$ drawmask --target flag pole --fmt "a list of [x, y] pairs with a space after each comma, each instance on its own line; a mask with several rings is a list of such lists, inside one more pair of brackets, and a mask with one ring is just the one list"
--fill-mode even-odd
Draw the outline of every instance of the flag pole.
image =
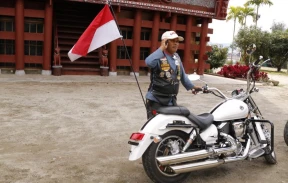
[[[132, 61], [128, 52], [128, 50], [126, 46], [125, 42], [122, 35], [121, 35], [122, 37], [121, 39], [123, 44], [125, 48], [126, 53], [128, 57], [129, 63], [130, 61], [130, 66], [135, 78], [140, 92], [145, 108], [146, 108], [146, 103], [143, 96], [138, 80], [135, 73], [134, 69], [132, 65]], [[116, 23], [118, 29], [121, 34], [120, 29], [113, 9], [112, 6], [111, 0], [106, 0], [106, 4], [108, 4], [113, 16]]]

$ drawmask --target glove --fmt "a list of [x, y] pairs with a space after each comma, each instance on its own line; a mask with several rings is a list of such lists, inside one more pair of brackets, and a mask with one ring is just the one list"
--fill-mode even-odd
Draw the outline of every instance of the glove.
[[191, 89], [192, 91], [192, 93], [196, 95], [199, 91], [202, 91], [202, 87], [195, 86]]

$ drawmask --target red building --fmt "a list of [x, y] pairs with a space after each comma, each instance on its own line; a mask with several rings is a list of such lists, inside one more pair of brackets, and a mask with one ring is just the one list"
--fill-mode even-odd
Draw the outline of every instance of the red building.
[[[0, 70], [9, 69], [20, 75], [32, 69], [40, 71], [44, 74], [49, 75], [53, 69], [55, 59], [60, 58], [61, 62], [63, 75], [75, 74], [88, 75], [100, 75], [100, 68], [101, 48], [74, 62], [70, 61], [67, 54], [90, 23], [102, 8], [106, 0], [14, 0], [4, 1], [0, 0]], [[145, 75], [148, 71], [144, 60], [148, 55], [159, 47], [161, 34], [167, 30], [175, 30], [177, 33], [185, 38], [184, 43], [180, 43], [178, 52], [182, 59], [183, 64], [187, 73], [192, 73], [195, 71], [199, 74], [203, 74], [205, 68], [210, 68], [205, 62], [207, 58], [206, 52], [211, 50], [211, 47], [206, 45], [209, 40], [208, 34], [213, 34], [213, 30], [208, 28], [209, 23], [214, 19], [225, 20], [229, 0], [127, 0], [110, 0], [122, 35], [129, 54], [126, 53], [125, 48], [121, 39], [116, 40], [108, 44], [109, 71], [111, 75], [121, 75], [125, 74], [129, 75], [131, 71], [129, 57], [131, 57], [133, 68], [136, 74]], [[56, 47], [60, 49], [59, 57], [55, 51]]]

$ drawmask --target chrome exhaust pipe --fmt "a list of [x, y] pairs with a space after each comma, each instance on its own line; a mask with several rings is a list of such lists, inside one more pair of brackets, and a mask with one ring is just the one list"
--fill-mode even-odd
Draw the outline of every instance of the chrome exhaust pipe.
[[247, 144], [243, 154], [242, 156], [234, 157], [229, 157], [222, 160], [219, 159], [215, 160], [208, 160], [200, 162], [187, 164], [180, 165], [170, 166], [173, 171], [177, 174], [189, 172], [194, 171], [211, 168], [218, 166], [222, 164], [232, 162], [244, 160], [248, 157], [249, 150], [251, 145], [251, 140], [249, 135], [249, 139], [247, 140]]
[[179, 165], [171, 166], [171, 169], [177, 174], [189, 172], [199, 170], [210, 168], [212, 168], [220, 165], [225, 163], [224, 160], [206, 160], [206, 161], [194, 163], [189, 164]]
[[236, 149], [236, 147], [232, 147], [228, 148], [224, 148], [214, 149], [210, 148], [209, 150], [201, 150], [193, 152], [183, 153], [169, 156], [157, 157], [156, 160], [162, 165], [169, 165], [179, 163], [192, 161], [207, 158], [212, 155], [219, 155], [221, 154], [234, 152]]
[[250, 135], [249, 138], [247, 141], [246, 147], [244, 151], [242, 156], [234, 157], [228, 157], [224, 159], [225, 163], [228, 163], [238, 161], [244, 160], [248, 157], [249, 149], [250, 151], [251, 142]]
[[231, 141], [231, 147], [225, 148], [221, 148], [215, 149], [211, 148], [207, 150], [201, 150], [193, 152], [190, 152], [173, 155], [168, 156], [158, 157], [155, 159], [162, 165], [168, 165], [191, 161], [198, 160], [202, 159], [207, 158], [212, 155], [220, 155], [222, 154], [234, 152], [237, 148], [235, 140], [230, 136], [226, 134], [221, 133], [221, 134]]
[[162, 165], [167, 165], [174, 164], [178, 163], [191, 161], [195, 160], [202, 159], [206, 158], [213, 154], [213, 151], [203, 150], [199, 150], [199, 151], [184, 153], [169, 156], [157, 157], [156, 160]]

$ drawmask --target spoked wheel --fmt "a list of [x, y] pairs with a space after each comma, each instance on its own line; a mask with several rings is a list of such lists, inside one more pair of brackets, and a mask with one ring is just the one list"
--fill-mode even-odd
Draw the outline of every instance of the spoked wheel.
[[271, 151], [271, 134], [269, 130], [267, 129], [265, 125], [263, 125], [264, 129], [263, 127], [263, 132], [266, 138], [268, 143], [266, 147], [264, 149], [266, 154], [264, 156], [266, 160], [267, 163], [270, 164], [277, 164], [277, 160], [275, 150], [272, 151], [272, 153], [268, 153]]
[[152, 181], [156, 183], [179, 183], [184, 181], [189, 175], [189, 173], [179, 174], [174, 173], [174, 171], [169, 167], [171, 166], [163, 166], [158, 163], [156, 159], [156, 157], [161, 156], [165, 156], [177, 154], [181, 152], [185, 144], [185, 142], [188, 137], [189, 136], [185, 133], [180, 131], [171, 131], [163, 135], [162, 137], [162, 141], [158, 143], [152, 143], [146, 151], [142, 157], [142, 160], [144, 168], [147, 174]]
[[287, 145], [288, 147], [288, 120], [284, 128], [284, 138], [285, 142]]

